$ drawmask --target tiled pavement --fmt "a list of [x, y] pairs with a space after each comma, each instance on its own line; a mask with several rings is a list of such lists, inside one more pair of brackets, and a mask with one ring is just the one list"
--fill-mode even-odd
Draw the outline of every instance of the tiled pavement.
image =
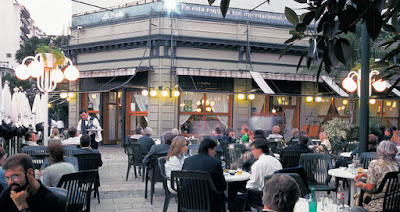
[[[155, 191], [153, 199], [153, 205], [150, 204], [150, 197], [146, 200], [144, 197], [145, 185], [140, 176], [137, 178], [134, 177], [133, 167], [131, 168], [128, 181], [125, 181], [127, 168], [127, 156], [124, 152], [124, 149], [120, 146], [100, 146], [99, 150], [102, 155], [103, 166], [99, 168], [99, 173], [101, 182], [101, 186], [99, 188], [101, 204], [98, 204], [97, 199], [91, 198], [91, 211], [98, 212], [127, 212], [136, 211], [157, 212], [162, 211], [164, 200], [164, 191], [161, 183], [157, 183], [155, 187]], [[171, 199], [168, 211], [177, 211], [177, 205], [173, 199]], [[148, 195], [151, 196], [149, 191]]]
[[[99, 188], [101, 204], [98, 204], [97, 199], [91, 199], [91, 211], [98, 212], [129, 212], [133, 211], [156, 212], [162, 211], [164, 200], [164, 191], [161, 183], [156, 183], [155, 190], [152, 206], [150, 203], [150, 197], [147, 199], [144, 198], [145, 185], [140, 176], [137, 178], [134, 177], [133, 167], [131, 168], [128, 181], [125, 181], [127, 168], [127, 156], [124, 152], [124, 149], [120, 146], [100, 146], [99, 150], [102, 155], [103, 165], [99, 170], [101, 185]], [[172, 198], [169, 205], [168, 211], [177, 211], [177, 204]], [[317, 192], [317, 197], [325, 196], [325, 192]], [[345, 196], [347, 201], [348, 188], [345, 188], [346, 192]], [[331, 193], [334, 198], [336, 193]], [[333, 183], [334, 179], [333, 177], [331, 183]]]

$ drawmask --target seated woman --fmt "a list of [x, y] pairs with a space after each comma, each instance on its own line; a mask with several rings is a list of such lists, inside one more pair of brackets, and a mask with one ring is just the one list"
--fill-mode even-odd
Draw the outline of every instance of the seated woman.
[[322, 145], [326, 146], [326, 147], [328, 150], [330, 154], [332, 150], [331, 144], [329, 140], [326, 132], [320, 132], [319, 135], [319, 139], [321, 140], [321, 144], [319, 145], [314, 145], [314, 148], [318, 148], [320, 151], [324, 151]]
[[62, 145], [59, 143], [53, 143], [48, 146], [48, 150], [50, 154], [49, 157], [50, 166], [46, 167], [43, 172], [43, 176], [42, 174], [43, 179], [42, 183], [46, 186], [52, 187], [56, 187], [59, 181], [63, 175], [73, 173], [76, 171], [73, 165], [64, 161], [63, 154], [64, 153]]
[[[357, 187], [363, 188], [367, 190], [372, 190], [378, 187], [386, 174], [386, 173], [391, 172], [399, 171], [399, 165], [395, 158], [398, 151], [395, 144], [388, 141], [382, 141], [377, 148], [377, 152], [379, 156], [379, 159], [371, 161], [369, 164], [367, 173], [361, 173], [355, 176], [354, 180]], [[363, 203], [363, 207], [359, 206], [353, 207], [350, 211], [383, 211], [382, 207], [384, 198], [384, 192], [379, 194], [372, 194], [371, 201], [367, 204]], [[360, 182], [360, 179], [363, 177], [367, 178], [366, 183]]]
[[[168, 178], [172, 177], [171, 176], [171, 171], [180, 170], [181, 170], [184, 162], [184, 158], [183, 156], [187, 151], [187, 145], [185, 137], [181, 136], [176, 136], [172, 141], [170, 149], [166, 157], [165, 169], [165, 173]], [[176, 193], [171, 187], [169, 179], [167, 184], [168, 188], [171, 193]]]

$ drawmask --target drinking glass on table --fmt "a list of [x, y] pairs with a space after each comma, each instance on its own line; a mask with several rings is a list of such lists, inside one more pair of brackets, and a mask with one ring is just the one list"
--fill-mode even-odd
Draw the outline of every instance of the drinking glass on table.
[[238, 163], [237, 166], [237, 175], [242, 175], [242, 170], [243, 164], [242, 163]]

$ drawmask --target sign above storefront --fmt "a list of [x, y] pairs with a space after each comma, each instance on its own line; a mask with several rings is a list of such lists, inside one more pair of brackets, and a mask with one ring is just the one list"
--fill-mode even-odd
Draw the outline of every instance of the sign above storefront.
[[[286, 19], [284, 14], [259, 11], [253, 11], [242, 9], [230, 8], [227, 13], [226, 18], [222, 17], [219, 7], [186, 3], [178, 3], [176, 9], [173, 13], [180, 17], [199, 17], [226, 20], [258, 22], [265, 24], [288, 26], [292, 26]], [[79, 25], [89, 25], [105, 23], [141, 16], [150, 14], [150, 11], [157, 13], [167, 12], [163, 7], [163, 2], [160, 1], [141, 5], [133, 5], [116, 9], [112, 11], [101, 11], [76, 15], [73, 16], [72, 21], [72, 27], [75, 27]]]

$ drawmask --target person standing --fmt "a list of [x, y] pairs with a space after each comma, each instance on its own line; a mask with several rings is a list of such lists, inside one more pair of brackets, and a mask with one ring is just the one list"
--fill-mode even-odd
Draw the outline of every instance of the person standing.
[[[100, 125], [99, 121], [97, 118], [91, 117], [89, 119], [89, 115], [86, 109], [81, 109], [80, 112], [81, 119], [78, 123], [77, 129], [79, 134], [84, 135], [84, 134], [88, 134], [91, 138], [91, 148], [94, 149], [98, 149], [98, 143], [102, 140], [101, 129], [102, 129]], [[98, 130], [93, 132], [89, 130]]]
[[242, 135], [241, 142], [243, 143], [248, 142], [249, 138], [248, 134], [249, 130], [249, 128], [245, 125], [243, 125], [241, 129], [241, 132], [243, 136]]

